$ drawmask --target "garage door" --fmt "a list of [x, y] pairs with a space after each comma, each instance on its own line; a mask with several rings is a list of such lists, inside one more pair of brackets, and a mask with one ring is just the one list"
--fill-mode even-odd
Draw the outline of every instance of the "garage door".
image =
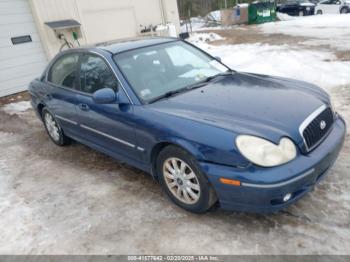
[[41, 74], [47, 62], [34, 22], [29, 5], [27, 0], [0, 0], [0, 85], [0, 97], [26, 90], [29, 82], [33, 79]]

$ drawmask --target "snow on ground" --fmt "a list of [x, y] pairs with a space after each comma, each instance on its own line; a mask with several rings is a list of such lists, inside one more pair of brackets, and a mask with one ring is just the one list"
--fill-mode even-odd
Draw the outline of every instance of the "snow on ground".
[[340, 50], [344, 50], [349, 49], [350, 37], [350, 14], [345, 14], [343, 15], [321, 15], [301, 17], [289, 19], [285, 21], [281, 21], [270, 23], [266, 23], [259, 26], [263, 31], [264, 33], [271, 34], [282, 34], [305, 37], [312, 37], [317, 39], [310, 40], [306, 42], [307, 44], [320, 45], [328, 44], [329, 45]]
[[11, 103], [4, 106], [3, 110], [7, 113], [11, 115], [20, 113], [25, 111], [31, 108], [31, 105], [29, 101], [21, 101], [19, 102]]
[[213, 21], [217, 21], [220, 22], [221, 20], [221, 12], [220, 10], [216, 10], [211, 12], [206, 16], [209, 20]]
[[314, 83], [324, 88], [329, 88], [340, 85], [350, 84], [350, 62], [333, 61], [337, 58], [330, 52], [294, 49], [288, 45], [272, 45], [256, 43], [252, 44], [226, 45], [215, 46], [210, 44], [197, 41], [193, 43], [215, 56], [221, 57], [223, 62], [235, 70], [280, 76], [298, 79]]
[[[215, 45], [206, 40], [200, 33], [193, 33], [189, 41], [215, 56], [220, 56], [223, 62], [230, 66], [234, 70], [266, 74], [299, 79], [317, 84], [324, 88], [330, 88], [334, 86], [346, 85], [350, 84], [350, 61], [339, 61], [332, 49], [323, 49], [318, 47], [321, 45], [327, 45], [337, 50], [341, 49], [350, 50], [350, 15], [322, 15], [318, 16], [285, 18], [287, 20], [271, 23], [262, 24], [257, 27], [265, 33], [270, 34], [283, 34], [295, 36], [302, 36], [306, 38], [302, 46], [291, 43], [280, 45], [254, 43], [230, 45]], [[303, 48], [304, 44], [309, 47]], [[214, 36], [212, 41], [216, 40]]]
[[237, 25], [226, 26], [220, 25], [216, 25], [208, 26], [207, 22], [203, 19], [198, 18], [198, 20], [195, 20], [195, 22], [192, 21], [193, 18], [191, 18], [191, 26], [190, 25], [188, 22], [186, 28], [186, 23], [183, 23], [180, 28], [181, 32], [191, 32], [191, 28], [192, 26], [192, 32], [208, 31], [221, 30], [233, 28], [237, 27]]
[[191, 42], [191, 43], [195, 43], [208, 42], [220, 40], [224, 40], [226, 38], [224, 38], [219, 35], [215, 33], [194, 33], [196, 34], [192, 34], [190, 38], [187, 40]]
[[296, 17], [290, 16], [289, 15], [284, 13], [276, 12], [276, 14], [277, 18], [281, 21], [286, 21], [296, 19]]
[[201, 29], [201, 28], [205, 27], [206, 23], [206, 20], [204, 18], [200, 17], [191, 17], [190, 22], [192, 23], [185, 23], [183, 20], [183, 24], [181, 26], [181, 32], [190, 32], [192, 27], [192, 31], [196, 31]]

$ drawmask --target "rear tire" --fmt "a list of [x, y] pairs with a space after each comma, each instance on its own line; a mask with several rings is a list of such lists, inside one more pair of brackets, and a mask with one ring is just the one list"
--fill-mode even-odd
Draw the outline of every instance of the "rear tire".
[[349, 13], [350, 9], [349, 11], [349, 8], [344, 7], [340, 10], [340, 14], [345, 14]]
[[218, 201], [214, 190], [203, 173], [202, 173], [196, 160], [194, 157], [184, 150], [175, 146], [167, 146], [158, 155], [156, 164], [157, 172], [161, 186], [174, 203], [186, 210], [195, 213], [204, 213]]
[[55, 118], [49, 111], [47, 108], [43, 108], [42, 113], [42, 117], [45, 128], [50, 138], [55, 144], [59, 146], [63, 146], [68, 144], [70, 143], [70, 139], [66, 136], [64, 134], [62, 129], [59, 124], [59, 123]]

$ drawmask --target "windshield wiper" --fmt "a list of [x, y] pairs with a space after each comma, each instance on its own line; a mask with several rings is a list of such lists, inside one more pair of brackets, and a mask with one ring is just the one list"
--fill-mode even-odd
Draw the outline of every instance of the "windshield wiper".
[[176, 90], [172, 90], [167, 92], [162, 95], [155, 98], [150, 101], [149, 102], [149, 103], [153, 103], [162, 99], [171, 97], [177, 94], [182, 93], [182, 92], [187, 90], [187, 88], [183, 88]]
[[160, 100], [171, 97], [175, 95], [186, 91], [191, 90], [202, 87], [212, 80], [220, 76], [227, 76], [232, 75], [233, 71], [225, 71], [227, 72], [217, 74], [217, 75], [212, 76], [208, 77], [201, 81], [196, 83], [177, 90], [172, 90], [167, 92], [162, 95], [155, 98], [149, 101], [149, 103], [153, 103]]
[[221, 73], [208, 77], [201, 81], [193, 84], [186, 87], [186, 90], [190, 90], [195, 89], [201, 87], [205, 85], [212, 80], [220, 76], [227, 76], [232, 75], [232, 72], [234, 71], [226, 71], [228, 72]]
[[209, 82], [214, 79], [221, 76], [227, 76], [232, 75], [233, 71], [227, 71], [222, 73], [221, 73], [211, 76], [208, 77], [203, 81], [201, 83], [205, 82]]

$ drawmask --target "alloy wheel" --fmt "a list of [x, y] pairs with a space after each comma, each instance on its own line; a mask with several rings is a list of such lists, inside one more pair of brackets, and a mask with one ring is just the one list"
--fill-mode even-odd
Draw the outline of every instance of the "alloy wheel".
[[177, 199], [186, 204], [194, 205], [199, 199], [201, 192], [200, 185], [197, 176], [189, 166], [183, 160], [176, 158], [168, 158], [163, 165], [163, 173], [165, 182], [170, 191]]
[[58, 125], [54, 118], [53, 118], [51, 114], [47, 113], [45, 115], [45, 124], [49, 134], [52, 139], [57, 142], [60, 140], [60, 136], [59, 129]]

